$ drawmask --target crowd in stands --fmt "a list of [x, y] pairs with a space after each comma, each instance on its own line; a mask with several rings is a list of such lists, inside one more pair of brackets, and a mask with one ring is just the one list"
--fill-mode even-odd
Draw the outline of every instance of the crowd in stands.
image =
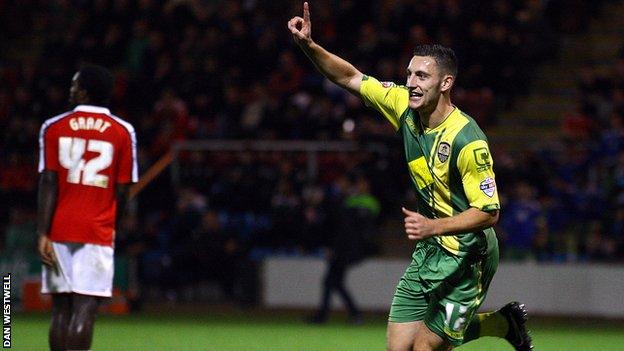
[[[111, 110], [134, 125], [138, 132], [140, 165], [143, 170], [168, 151], [174, 141], [201, 139], [304, 140], [352, 140], [360, 143], [379, 142], [388, 146], [388, 152], [328, 153], [321, 156], [319, 175], [312, 180], [305, 171], [305, 156], [295, 153], [188, 153], [182, 158], [183, 184], [176, 189], [165, 172], [140, 195], [120, 237], [119, 250], [139, 255], [150, 268], [158, 261], [162, 271], [146, 270], [143, 278], [157, 280], [177, 266], [206, 267], [205, 259], [239, 262], [262, 254], [261, 247], [288, 252], [315, 252], [328, 243], [343, 199], [350, 195], [350, 182], [362, 174], [369, 178], [374, 196], [382, 203], [380, 222], [396, 219], [410, 185], [402, 165], [402, 153], [391, 126], [353, 97], [324, 80], [294, 46], [285, 25], [288, 17], [301, 11], [301, 3], [290, 1], [165, 1], [149, 0], [34, 1], [0, 2], [0, 193], [2, 205], [0, 220], [6, 242], [0, 251], [13, 250], [13, 234], [33, 225], [36, 198], [38, 129], [42, 121], [66, 110], [70, 78], [82, 61], [108, 66], [116, 76]], [[531, 82], [525, 67], [556, 59], [558, 35], [582, 30], [595, 8], [582, 1], [566, 1], [564, 15], [562, 1], [512, 0], [382, 1], [318, 0], [312, 6], [314, 39], [378, 79], [403, 83], [405, 67], [415, 43], [440, 43], [454, 48], [460, 60], [460, 72], [453, 100], [487, 129], [503, 109], [513, 108], [514, 98], [524, 93]], [[564, 119], [559, 146], [518, 154], [494, 153], [504, 212], [499, 230], [509, 258], [533, 258], [546, 261], [617, 260], [624, 258], [624, 124], [624, 58], [620, 58], [609, 77], [598, 76], [588, 66], [579, 83], [578, 111]], [[193, 280], [206, 273], [218, 276], [228, 294], [235, 284], [222, 277], [234, 275], [198, 269], [179, 279]], [[198, 249], [216, 253], [206, 258]]]

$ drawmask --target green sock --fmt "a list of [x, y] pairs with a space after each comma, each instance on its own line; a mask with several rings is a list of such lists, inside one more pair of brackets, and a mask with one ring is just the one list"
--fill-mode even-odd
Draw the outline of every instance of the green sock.
[[489, 313], [482, 313], [475, 316], [470, 323], [465, 333], [464, 342], [468, 342], [483, 336], [505, 337], [509, 328], [507, 320], [504, 316], [497, 312], [491, 312]]

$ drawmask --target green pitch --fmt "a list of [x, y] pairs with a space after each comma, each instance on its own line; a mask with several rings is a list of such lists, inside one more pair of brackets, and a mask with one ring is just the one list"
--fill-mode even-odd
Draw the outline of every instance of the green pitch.
[[[312, 351], [385, 350], [385, 317], [369, 317], [363, 326], [350, 326], [343, 323], [337, 318], [322, 326], [312, 326], [302, 323], [302, 316], [294, 313], [278, 313], [274, 315], [264, 312], [207, 313], [202, 314], [154, 313], [125, 316], [100, 316], [96, 324], [93, 350], [174, 350], [239, 351], [243, 350], [272, 351]], [[586, 350], [616, 351], [624, 349], [624, 329], [621, 322], [617, 323], [601, 322], [597, 324], [577, 321], [556, 322], [533, 319], [530, 323], [537, 351]], [[47, 350], [47, 332], [49, 316], [40, 314], [14, 314], [12, 326], [13, 350]], [[456, 349], [462, 351], [513, 351], [505, 342], [492, 338], [486, 338]]]

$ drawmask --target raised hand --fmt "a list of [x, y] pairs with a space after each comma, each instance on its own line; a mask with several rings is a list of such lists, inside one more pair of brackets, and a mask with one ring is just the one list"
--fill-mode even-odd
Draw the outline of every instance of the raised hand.
[[432, 236], [436, 234], [435, 222], [431, 219], [425, 217], [418, 213], [402, 208], [402, 212], [404, 213], [405, 217], [404, 221], [405, 231], [407, 235], [410, 240], [422, 240]]
[[309, 6], [307, 2], [303, 2], [303, 18], [296, 16], [292, 18], [288, 21], [288, 27], [290, 30], [296, 43], [299, 45], [307, 45], [312, 41], [311, 36], [311, 23], [310, 19]]

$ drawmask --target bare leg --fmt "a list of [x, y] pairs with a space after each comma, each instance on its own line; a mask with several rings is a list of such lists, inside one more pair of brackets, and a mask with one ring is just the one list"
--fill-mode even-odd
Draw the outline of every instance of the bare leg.
[[388, 322], [387, 331], [387, 351], [408, 351], [412, 350], [414, 344], [414, 340], [419, 327], [419, 322], [410, 322], [402, 323]]
[[71, 350], [89, 350], [91, 346], [94, 325], [100, 300], [100, 297], [76, 294], [72, 294], [72, 315], [67, 336], [67, 348]]
[[389, 322], [387, 334], [387, 351], [449, 351], [453, 348], [448, 342], [433, 332], [420, 320], [415, 322], [399, 323]]
[[66, 350], [67, 331], [69, 327], [71, 316], [71, 294], [60, 294], [52, 294], [52, 319], [49, 331], [49, 346], [51, 351], [62, 351]]
[[417, 332], [416, 337], [414, 342], [413, 351], [449, 351], [453, 348], [448, 342], [432, 331], [422, 322], [417, 322], [420, 324]]

